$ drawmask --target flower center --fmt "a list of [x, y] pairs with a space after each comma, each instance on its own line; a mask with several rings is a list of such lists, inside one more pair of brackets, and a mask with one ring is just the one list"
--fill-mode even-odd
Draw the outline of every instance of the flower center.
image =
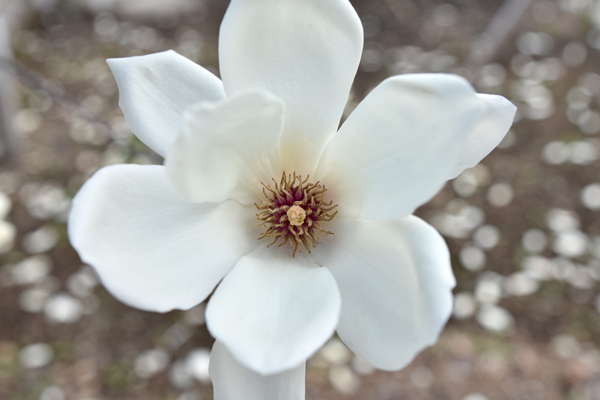
[[297, 205], [292, 205], [287, 212], [287, 216], [289, 221], [291, 225], [298, 226], [302, 226], [305, 220], [306, 216], [306, 211], [301, 207]]
[[334, 234], [325, 230], [318, 224], [323, 221], [331, 221], [338, 212], [330, 213], [338, 205], [332, 205], [332, 201], [324, 203], [324, 195], [327, 189], [318, 183], [308, 183], [308, 175], [303, 182], [301, 176], [287, 175], [284, 171], [279, 185], [273, 178], [274, 187], [263, 184], [263, 193], [268, 201], [261, 201], [261, 206], [254, 204], [260, 212], [256, 214], [261, 226], [266, 226], [266, 231], [257, 239], [274, 238], [272, 243], [267, 247], [273, 246], [280, 238], [284, 240], [278, 247], [282, 246], [289, 242], [293, 250], [293, 258], [298, 248], [302, 246], [310, 253], [310, 246], [315, 247], [316, 241], [320, 239], [316, 232], [319, 231], [325, 234]]

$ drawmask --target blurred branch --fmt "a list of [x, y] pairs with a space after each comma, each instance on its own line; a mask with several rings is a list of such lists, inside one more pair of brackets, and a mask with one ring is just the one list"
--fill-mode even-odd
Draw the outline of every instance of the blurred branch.
[[499, 48], [504, 42], [530, 5], [533, 0], [506, 0], [484, 31], [472, 45], [469, 54], [467, 64], [483, 65], [494, 58]]
[[80, 100], [66, 92], [54, 87], [51, 87], [44, 83], [44, 78], [20, 63], [8, 57], [0, 55], [0, 69], [17, 76], [22, 83], [31, 90], [49, 98], [55, 102], [72, 110], [88, 122], [102, 125], [112, 133], [113, 129], [108, 123], [95, 113], [84, 106]]

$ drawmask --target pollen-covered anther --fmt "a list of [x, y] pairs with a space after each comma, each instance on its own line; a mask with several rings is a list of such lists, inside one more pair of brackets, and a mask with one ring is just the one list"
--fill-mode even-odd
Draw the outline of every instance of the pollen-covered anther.
[[331, 221], [337, 213], [332, 211], [338, 206], [331, 203], [324, 203], [324, 196], [327, 190], [320, 182], [308, 183], [308, 175], [304, 181], [296, 173], [288, 175], [284, 172], [279, 183], [273, 179], [274, 187], [263, 183], [263, 193], [268, 201], [261, 201], [261, 205], [255, 204], [259, 212], [256, 217], [262, 222], [258, 226], [266, 226], [266, 231], [257, 239], [273, 238], [273, 242], [268, 247], [276, 243], [282, 238], [283, 242], [278, 245], [279, 248], [289, 242], [293, 250], [292, 257], [298, 249], [303, 247], [310, 253], [310, 247], [315, 247], [316, 242], [319, 238], [317, 231], [326, 234], [334, 234], [320, 227], [320, 222]]

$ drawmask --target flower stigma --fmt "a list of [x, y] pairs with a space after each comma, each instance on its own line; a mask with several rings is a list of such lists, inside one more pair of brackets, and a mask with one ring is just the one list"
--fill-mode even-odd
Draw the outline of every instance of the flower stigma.
[[330, 221], [334, 218], [338, 211], [331, 211], [339, 205], [332, 205], [332, 201], [325, 203], [324, 196], [327, 190], [320, 182], [308, 183], [309, 176], [302, 180], [301, 176], [297, 176], [295, 172], [289, 175], [283, 172], [279, 185], [273, 178], [274, 186], [263, 184], [263, 193], [267, 200], [255, 205], [260, 212], [256, 214], [261, 226], [266, 226], [266, 231], [257, 239], [271, 238], [275, 239], [267, 247], [274, 245], [280, 238], [284, 241], [277, 246], [280, 247], [289, 242], [293, 250], [293, 257], [299, 248], [303, 247], [311, 254], [310, 247], [314, 248], [316, 242], [319, 238], [317, 231], [327, 234], [334, 234], [322, 228], [319, 223]]
[[306, 213], [303, 208], [297, 205], [292, 205], [287, 212], [287, 215], [291, 225], [298, 226], [302, 226], [304, 222], [306, 217]]

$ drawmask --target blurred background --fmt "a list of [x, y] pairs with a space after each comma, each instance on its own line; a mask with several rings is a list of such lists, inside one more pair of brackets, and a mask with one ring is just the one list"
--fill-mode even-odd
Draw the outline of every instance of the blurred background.
[[[516, 122], [501, 145], [478, 166], [463, 173], [417, 213], [443, 233], [452, 251], [453, 268], [458, 280], [453, 315], [438, 344], [422, 353], [408, 368], [399, 372], [379, 372], [351, 354], [335, 337], [307, 364], [307, 400], [367, 399], [372, 400], [431, 399], [465, 400], [538, 399], [600, 400], [600, 159], [600, 0], [352, 0], [364, 24], [365, 48], [347, 113], [377, 84], [390, 75], [417, 72], [452, 72], [466, 77], [479, 92], [503, 94], [519, 106]], [[65, 222], [71, 198], [86, 179], [103, 166], [118, 163], [161, 163], [158, 157], [132, 135], [117, 104], [117, 87], [104, 59], [174, 49], [218, 74], [217, 31], [229, 1], [217, 0], [0, 0], [0, 398], [10, 400], [212, 400], [208, 366], [212, 340], [204, 325], [204, 304], [188, 311], [163, 314], [143, 312], [122, 305], [106, 292], [89, 266], [83, 265], [67, 241]]]

